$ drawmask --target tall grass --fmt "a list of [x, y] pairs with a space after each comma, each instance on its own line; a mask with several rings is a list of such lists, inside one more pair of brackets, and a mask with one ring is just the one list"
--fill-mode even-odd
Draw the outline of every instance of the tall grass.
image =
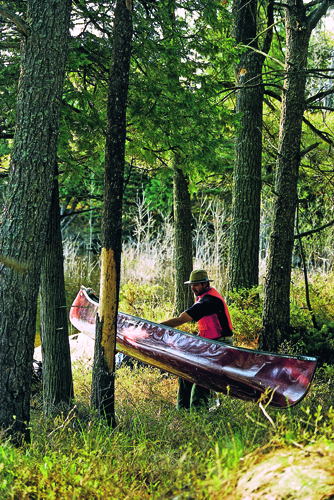
[[[159, 284], [168, 291], [171, 301], [173, 301], [175, 272], [174, 265], [174, 243], [173, 224], [171, 218], [161, 215], [157, 218], [150, 209], [144, 198], [136, 202], [137, 209], [132, 218], [132, 237], [123, 242], [121, 277], [121, 286], [130, 282], [137, 285], [150, 284]], [[194, 268], [205, 268], [215, 280], [215, 286], [221, 290], [226, 290], [226, 270], [228, 246], [228, 217], [225, 206], [218, 199], [213, 201], [204, 198], [200, 201], [197, 219], [194, 222], [193, 241]], [[78, 239], [68, 238], [64, 241], [64, 267], [68, 287], [74, 289], [85, 283], [97, 290], [99, 286], [99, 257], [89, 258], [89, 237], [86, 242]]]
[[[131, 236], [123, 242], [121, 278], [121, 284], [125, 284], [130, 281], [137, 284], [145, 284], [160, 283], [169, 288], [172, 295], [174, 287], [174, 244], [173, 223], [171, 218], [152, 211], [148, 202], [144, 197], [135, 201], [135, 208], [132, 218], [132, 227]], [[198, 208], [193, 220], [193, 250], [194, 268], [206, 268], [215, 280], [215, 286], [224, 293], [226, 289], [226, 271], [228, 251], [229, 223], [229, 214], [224, 203], [217, 198], [213, 200], [203, 197], [198, 204]], [[99, 282], [99, 268], [100, 264], [98, 256], [90, 256], [90, 235], [86, 235], [87, 241], [78, 237], [73, 240], [73, 236], [64, 240], [64, 264], [67, 281], [76, 285], [85, 281], [91, 283], [97, 290]], [[330, 274], [333, 269], [333, 250], [332, 245], [333, 227], [329, 227], [317, 237], [303, 239], [307, 261], [309, 275]], [[260, 283], [265, 271], [265, 265], [269, 241], [271, 222], [272, 200], [266, 196], [261, 209], [259, 269], [260, 269]], [[297, 274], [301, 263], [298, 254], [298, 245], [296, 245], [296, 252], [293, 261]]]
[[[138, 367], [132, 370], [128, 367], [118, 369], [116, 376], [116, 408], [117, 428], [113, 430], [107, 427], [104, 421], [96, 418], [89, 408], [89, 393], [91, 373], [81, 362], [74, 365], [75, 406], [69, 415], [61, 415], [54, 419], [44, 420], [38, 408], [32, 411], [32, 443], [21, 449], [14, 448], [0, 435], [0, 499], [102, 499], [237, 499], [245, 498], [244, 487], [257, 489], [255, 479], [250, 479], [245, 486], [243, 477], [262, 464], [267, 474], [272, 470], [286, 472], [294, 461], [307, 471], [302, 480], [308, 481], [307, 476], [320, 477], [318, 487], [323, 496], [328, 491], [327, 476], [333, 453], [334, 422], [333, 395], [326, 370], [317, 381], [302, 404], [284, 412], [220, 395], [221, 405], [213, 411], [190, 413], [186, 411], [177, 412], [175, 408], [177, 380], [155, 369]], [[281, 495], [274, 498], [319, 498], [314, 496], [303, 496], [304, 486], [294, 492], [281, 482]], [[333, 473], [329, 472], [329, 478], [333, 484]], [[316, 459], [321, 455], [321, 463]]]

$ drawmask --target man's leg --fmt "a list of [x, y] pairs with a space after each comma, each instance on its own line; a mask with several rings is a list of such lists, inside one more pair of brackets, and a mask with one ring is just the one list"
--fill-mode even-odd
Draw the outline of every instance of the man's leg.
[[193, 387], [191, 393], [191, 400], [190, 404], [191, 408], [197, 408], [204, 407], [208, 409], [209, 407], [209, 400], [211, 396], [211, 391], [208, 389], [196, 384], [193, 384]]
[[188, 381], [181, 378], [178, 379], [178, 384], [177, 405], [177, 409], [181, 409], [183, 408], [188, 409], [190, 408], [192, 388], [194, 384], [193, 383]]

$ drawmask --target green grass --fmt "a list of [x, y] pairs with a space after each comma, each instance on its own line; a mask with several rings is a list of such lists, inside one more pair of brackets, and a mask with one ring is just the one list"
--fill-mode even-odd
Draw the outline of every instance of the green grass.
[[116, 402], [117, 428], [111, 431], [102, 420], [96, 419], [89, 409], [90, 372], [78, 363], [74, 371], [76, 406], [68, 416], [61, 415], [53, 420], [45, 421], [35, 399], [32, 422], [32, 444], [18, 450], [3, 438], [0, 444], [0, 499], [11, 499], [201, 499], [240, 498], [238, 482], [245, 472], [273, 457], [283, 460], [284, 453], [293, 454], [304, 450], [312, 464], [312, 454], [306, 449], [321, 449], [323, 459], [331, 457], [334, 428], [333, 395], [331, 389], [331, 371], [323, 369], [305, 400], [294, 408], [279, 411], [268, 407], [263, 410], [256, 404], [221, 396], [221, 406], [214, 411], [190, 413], [185, 411], [177, 412], [175, 408], [177, 385], [176, 378], [150, 368], [130, 370], [127, 366], [117, 371]]

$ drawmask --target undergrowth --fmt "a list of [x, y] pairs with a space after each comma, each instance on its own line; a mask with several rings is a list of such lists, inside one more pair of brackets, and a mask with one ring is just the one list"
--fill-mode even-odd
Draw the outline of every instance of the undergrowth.
[[329, 450], [334, 436], [333, 395], [331, 389], [333, 369], [325, 366], [319, 373], [310, 392], [302, 403], [288, 410], [280, 410], [220, 395], [220, 406], [211, 411], [179, 412], [175, 409], [177, 381], [175, 377], [149, 367], [121, 368], [116, 373], [116, 408], [117, 428], [113, 430], [89, 411], [89, 390], [92, 372], [82, 363], [75, 363], [74, 378], [76, 398], [75, 405], [69, 415], [61, 415], [51, 420], [44, 420], [40, 410], [33, 410], [32, 429], [32, 443], [21, 449], [15, 448], [3, 438], [0, 442], [0, 499], [171, 499], [175, 500], [196, 499], [241, 498], [238, 492], [238, 482], [246, 463], [248, 468], [274, 451], [279, 452], [292, 449], [305, 450], [310, 446], [321, 446]]

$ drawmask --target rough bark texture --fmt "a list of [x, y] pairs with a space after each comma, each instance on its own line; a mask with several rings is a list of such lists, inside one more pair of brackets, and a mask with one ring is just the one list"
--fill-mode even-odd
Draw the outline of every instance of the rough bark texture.
[[43, 408], [45, 417], [52, 415], [56, 411], [69, 408], [73, 397], [73, 387], [70, 350], [68, 334], [68, 311], [66, 304], [63, 257], [63, 250], [60, 223], [59, 194], [57, 174], [54, 180], [54, 188], [52, 194], [50, 217], [47, 235], [45, 253], [42, 266], [40, 292], [41, 326], [42, 353], [43, 359]]
[[98, 370], [94, 372], [99, 379], [92, 382], [100, 392], [100, 396], [94, 399], [100, 403], [99, 412], [105, 416], [110, 424], [114, 425], [114, 385], [115, 355], [118, 304], [120, 273], [122, 222], [122, 208], [125, 150], [126, 128], [126, 113], [132, 38], [132, 0], [118, 0], [116, 5], [113, 38], [113, 51], [109, 82], [106, 149], [104, 188], [104, 199], [101, 236], [102, 246], [102, 261], [100, 291], [100, 303], [99, 314], [102, 324], [101, 347], [98, 351], [99, 355], [104, 357], [104, 370]]
[[290, 323], [290, 297], [291, 263], [294, 240], [294, 224], [297, 199], [297, 185], [300, 160], [300, 146], [302, 126], [302, 120], [305, 107], [305, 93], [307, 56], [310, 37], [312, 30], [306, 21], [306, 9], [301, 1], [287, 0], [288, 7], [285, 11], [286, 35], [285, 80], [282, 101], [279, 137], [279, 142], [275, 191], [277, 195], [274, 207], [272, 232], [270, 237], [265, 284], [265, 294], [263, 310], [263, 329], [259, 341], [259, 346], [264, 350], [277, 351], [282, 333], [288, 330]]
[[60, 106], [68, 41], [69, 23], [71, 4], [70, 0], [29, 0], [26, 23], [30, 28], [30, 36], [22, 36], [21, 53], [21, 73], [17, 103], [16, 126], [8, 183], [3, 209], [0, 239], [0, 252], [4, 255], [27, 263], [28, 269], [25, 273], [19, 274], [3, 267], [1, 271], [0, 310], [0, 427], [7, 429], [17, 442], [23, 437], [29, 440], [30, 399], [32, 364], [34, 346], [38, 291], [40, 282], [40, 272], [44, 250], [53, 184], [59, 126]]
[[188, 280], [193, 267], [192, 250], [191, 210], [190, 195], [188, 187], [188, 181], [186, 176], [178, 166], [178, 157], [174, 159], [173, 176], [174, 213], [175, 247], [175, 315], [178, 315], [193, 304], [193, 294], [189, 285], [184, 285], [184, 282]]
[[[262, 117], [263, 99], [262, 68], [264, 61], [263, 55], [250, 49], [240, 54], [240, 60], [235, 69], [236, 84], [240, 87], [236, 96], [236, 111], [241, 116], [239, 132], [236, 139], [234, 172], [233, 179], [232, 222], [230, 234], [230, 240], [228, 274], [228, 287], [230, 291], [248, 288], [258, 284], [260, 209], [261, 182], [262, 136]], [[257, 49], [257, 0], [235, 0], [233, 5], [234, 23], [234, 34], [236, 42]], [[267, 37], [266, 45], [270, 46], [271, 36]], [[269, 10], [269, 24], [272, 15]]]
[[114, 409], [114, 379], [115, 373], [110, 373], [106, 358], [103, 354], [104, 353], [104, 349], [102, 345], [102, 338], [103, 322], [101, 322], [97, 314], [96, 323], [96, 332], [94, 352], [94, 360], [92, 380], [91, 401], [91, 407], [98, 410], [102, 416], [105, 416], [115, 426]]

